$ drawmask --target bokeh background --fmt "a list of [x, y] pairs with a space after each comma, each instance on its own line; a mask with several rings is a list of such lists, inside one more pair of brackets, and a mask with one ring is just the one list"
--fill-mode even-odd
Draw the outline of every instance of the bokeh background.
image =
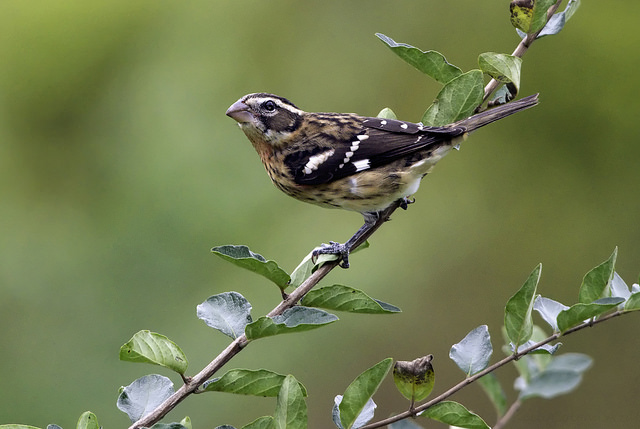
[[[0, 423], [57, 424], [70, 429], [84, 410], [94, 411], [105, 428], [126, 427], [130, 422], [115, 406], [118, 388], [147, 373], [160, 373], [180, 380], [162, 369], [118, 361], [119, 347], [141, 328], [163, 333], [181, 345], [190, 359], [190, 374], [198, 371], [229, 342], [195, 317], [195, 306], [211, 295], [234, 289], [252, 301], [254, 318], [275, 307], [280, 295], [272, 285], [209, 254], [211, 246], [244, 243], [290, 271], [317, 243], [348, 238], [361, 224], [360, 215], [304, 205], [274, 189], [248, 141], [224, 111], [246, 92], [266, 91], [284, 95], [306, 110], [356, 112], [371, 116], [388, 105], [403, 119], [417, 121], [440, 87], [398, 59], [374, 35], [377, 31], [420, 48], [437, 50], [465, 71], [475, 67], [479, 52], [511, 52], [519, 40], [508, 20], [508, 2], [414, 0], [353, 2], [223, 1], [166, 2], [113, 0], [68, 2], [21, 1], [2, 2], [0, 10]], [[540, 261], [544, 267], [539, 292], [567, 304], [575, 303], [582, 276], [619, 246], [617, 270], [629, 285], [637, 281], [640, 265], [639, 101], [637, 82], [640, 6], [634, 2], [611, 0], [604, 2], [585, 1], [562, 34], [537, 41], [524, 59], [522, 94], [542, 93], [539, 107], [483, 129], [438, 165], [407, 212], [400, 211], [371, 239], [371, 248], [353, 257], [351, 270], [335, 270], [325, 282], [348, 284], [401, 307], [404, 313], [391, 316], [340, 315], [341, 322], [310, 333], [278, 337], [253, 343], [227, 367], [265, 368], [295, 375], [308, 387], [310, 428], [329, 427], [332, 401], [358, 373], [387, 356], [405, 360], [433, 353], [439, 393], [463, 377], [448, 356], [449, 347], [478, 325], [488, 324], [494, 344], [494, 360], [502, 356], [500, 328], [505, 303]], [[575, 393], [552, 400], [528, 400], [509, 427], [634, 428], [638, 422], [640, 319], [632, 314], [563, 339], [562, 351], [585, 351], [596, 361]], [[209, 394], [190, 398], [169, 415], [168, 422], [190, 415], [196, 428], [211, 428], [224, 423], [239, 427], [275, 408], [274, 400]], [[476, 385], [453, 397], [494, 423], [493, 409]], [[379, 418], [404, 409], [406, 404], [387, 379], [377, 396]], [[507, 367], [498, 374], [512, 400], [515, 370]]]

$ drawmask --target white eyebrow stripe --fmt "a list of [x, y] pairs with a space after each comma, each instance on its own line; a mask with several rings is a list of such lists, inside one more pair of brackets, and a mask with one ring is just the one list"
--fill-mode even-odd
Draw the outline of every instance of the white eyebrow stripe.
[[309, 174], [318, 169], [319, 166], [323, 163], [335, 153], [334, 148], [329, 150], [321, 153], [310, 157], [308, 161], [303, 169], [304, 174]]

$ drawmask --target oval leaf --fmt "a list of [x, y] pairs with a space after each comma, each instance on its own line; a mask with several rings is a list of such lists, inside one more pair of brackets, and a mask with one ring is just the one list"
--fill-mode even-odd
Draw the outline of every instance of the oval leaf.
[[402, 43], [398, 43], [389, 37], [380, 33], [376, 33], [376, 36], [392, 50], [397, 55], [410, 65], [433, 78], [439, 82], [445, 84], [463, 73], [458, 67], [447, 62], [445, 58], [441, 53], [434, 51], [423, 51], [410, 45]]
[[358, 313], [379, 314], [400, 312], [401, 310], [394, 306], [372, 298], [362, 291], [347, 286], [339, 285], [333, 285], [312, 290], [302, 299], [301, 304], [310, 307], [315, 307], [324, 308], [329, 310], [344, 311]]
[[273, 429], [274, 425], [274, 418], [271, 416], [263, 416], [246, 425], [241, 428], [244, 429]]
[[161, 404], [174, 393], [174, 388], [173, 384], [169, 378], [159, 375], [152, 374], [141, 377], [122, 389], [117, 401], [117, 407], [128, 415], [132, 422], [137, 421], [152, 411]]
[[562, 304], [556, 301], [538, 295], [534, 303], [533, 309], [537, 311], [540, 315], [552, 328], [556, 333], [558, 330], [557, 321], [557, 317], [560, 312], [569, 308], [569, 307]]
[[307, 429], [307, 408], [299, 382], [291, 375], [287, 375], [283, 383], [277, 398], [276, 409], [274, 415], [274, 427], [277, 429]]
[[640, 292], [636, 292], [631, 295], [628, 299], [625, 304], [624, 310], [626, 311], [630, 311], [639, 310], [640, 308]]
[[40, 429], [40, 428], [28, 425], [16, 424], [2, 424], [4, 425], [0, 425], [0, 429]]
[[503, 415], [507, 410], [507, 402], [506, 395], [498, 379], [492, 372], [478, 379], [479, 384], [494, 406], [499, 417]]
[[468, 72], [460, 75], [448, 82], [441, 90], [432, 104], [423, 115], [422, 120], [423, 124], [429, 126], [442, 126], [470, 116], [481, 102], [484, 94], [482, 72], [479, 70], [472, 70]]
[[562, 333], [569, 329], [582, 323], [587, 320], [605, 313], [625, 301], [623, 298], [615, 297], [611, 298], [604, 298], [589, 304], [578, 303], [572, 306], [568, 309], [560, 312], [557, 318], [558, 328]]
[[256, 339], [264, 337], [288, 333], [300, 332], [314, 329], [338, 320], [337, 316], [321, 310], [302, 306], [295, 306], [284, 311], [282, 315], [276, 316], [272, 318], [264, 316], [246, 326], [245, 333], [248, 339]]
[[544, 36], [557, 34], [563, 29], [566, 23], [576, 11], [580, 4], [580, 0], [569, 0], [566, 7], [564, 11], [554, 14], [549, 20], [543, 29], [538, 35], [537, 38], [540, 38]]
[[[263, 369], [256, 370], [242, 369], [234, 369], [229, 371], [221, 377], [211, 381], [207, 382], [203, 385], [203, 391], [214, 391], [246, 395], [266, 397], [276, 397], [278, 394], [286, 377], [287, 376]], [[302, 384], [300, 384], [303, 396], [307, 396], [306, 390]]]
[[252, 319], [250, 313], [252, 306], [242, 295], [236, 292], [227, 292], [209, 297], [206, 301], [197, 306], [197, 317], [203, 320], [209, 326], [234, 339], [241, 335], [248, 323], [251, 323]]
[[514, 344], [516, 348], [530, 339], [533, 331], [532, 311], [534, 299], [541, 273], [541, 263], [533, 271], [518, 292], [511, 297], [507, 303], [505, 310], [505, 320], [504, 325], [509, 339]]
[[397, 120], [397, 116], [393, 110], [387, 107], [383, 109], [378, 113], [377, 117], [379, 118], [386, 119], [390, 119]]
[[530, 381], [521, 387], [520, 399], [524, 399], [532, 397], [541, 397], [549, 399], [559, 395], [568, 393], [576, 388], [579, 384], [582, 378], [582, 374], [592, 366], [592, 359], [586, 355], [578, 353], [569, 353], [556, 357], [547, 365], [544, 371], [533, 376]]
[[452, 346], [449, 356], [468, 377], [486, 368], [488, 364], [493, 351], [487, 325], [482, 325], [473, 330], [460, 342]]
[[[520, 82], [522, 59], [511, 55], [488, 52], [480, 55], [478, 59], [478, 63], [481, 70], [496, 80], [503, 83], [512, 83], [516, 89], [516, 93], [520, 87]], [[512, 94], [514, 96], [517, 94]]]
[[395, 385], [402, 395], [413, 403], [424, 400], [433, 390], [435, 378], [433, 367], [431, 363], [433, 356], [428, 355], [411, 361], [397, 361], [393, 368], [393, 376]]
[[443, 401], [432, 406], [426, 409], [422, 415], [434, 420], [447, 424], [461, 428], [476, 429], [490, 429], [490, 427], [476, 414], [469, 411], [462, 405], [453, 401]]
[[146, 329], [137, 333], [125, 344], [120, 348], [120, 360], [132, 362], [144, 362], [162, 366], [182, 374], [186, 371], [188, 364], [186, 356], [179, 347], [165, 336], [160, 334], [151, 332]]
[[378, 389], [380, 385], [392, 366], [393, 361], [391, 358], [387, 358], [362, 373], [349, 385], [345, 391], [339, 406], [340, 421], [344, 429], [348, 429], [352, 428], [356, 420], [363, 410], [368, 402]]
[[157, 423], [153, 425], [150, 429], [187, 429], [183, 424], [175, 422], [171, 423]]
[[82, 414], [79, 419], [77, 423], [76, 429], [100, 429], [96, 415], [88, 411]]
[[[377, 406], [373, 400], [369, 399], [361, 412], [353, 424], [352, 429], [360, 428], [368, 423], [374, 416], [375, 410]], [[335, 425], [340, 429], [344, 429], [340, 421], [340, 415], [339, 406], [342, 401], [343, 397], [342, 395], [337, 395], [334, 399], [334, 404], [332, 408], [332, 419]]]
[[607, 261], [605, 261], [588, 272], [584, 277], [579, 293], [579, 302], [587, 304], [606, 296], [607, 287], [611, 281], [613, 277], [617, 255], [617, 246]]
[[232, 263], [262, 276], [270, 280], [283, 290], [288, 286], [290, 279], [289, 274], [277, 265], [276, 261], [267, 260], [260, 254], [252, 252], [247, 246], [241, 245], [225, 245], [212, 248], [211, 251], [216, 255]]

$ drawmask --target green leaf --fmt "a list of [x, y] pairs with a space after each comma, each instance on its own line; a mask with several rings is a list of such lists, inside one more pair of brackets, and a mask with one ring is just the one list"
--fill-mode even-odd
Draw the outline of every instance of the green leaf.
[[627, 300], [624, 309], [625, 311], [629, 311], [640, 310], [640, 292], [636, 292], [631, 295]]
[[450, 350], [449, 356], [468, 377], [486, 368], [488, 365], [493, 349], [491, 343], [487, 325], [482, 325], [473, 330], [458, 343], [453, 345]]
[[274, 428], [274, 418], [271, 416], [263, 416], [246, 425], [241, 428], [244, 429], [270, 429]]
[[144, 376], [136, 380], [129, 385], [121, 389], [117, 402], [117, 407], [128, 415], [132, 422], [135, 422], [155, 409], [174, 393], [174, 386], [169, 378], [159, 375], [154, 374]]
[[588, 272], [584, 277], [579, 293], [579, 302], [587, 304], [606, 296], [607, 288], [613, 277], [618, 248], [616, 247], [610, 257], [605, 261]]
[[[363, 409], [358, 416], [352, 426], [352, 429], [356, 429], [361, 427], [367, 424], [374, 416], [375, 410], [377, 406], [374, 401], [370, 398], [365, 405]], [[344, 429], [340, 420], [340, 414], [339, 407], [343, 399], [343, 395], [336, 395], [334, 398], [334, 403], [332, 409], [332, 420], [338, 429]]]
[[274, 427], [277, 429], [307, 429], [307, 408], [299, 382], [291, 375], [287, 375], [283, 383], [277, 398], [277, 403], [274, 415]]
[[192, 429], [192, 425], [190, 417], [186, 416], [180, 422], [181, 425], [183, 426], [187, 429]]
[[5, 425], [0, 425], [0, 429], [40, 429], [40, 428], [28, 425], [16, 424], [3, 424]]
[[380, 33], [376, 33], [376, 36], [392, 50], [392, 51], [406, 62], [439, 82], [445, 84], [463, 73], [458, 67], [447, 62], [445, 58], [441, 53], [434, 51], [423, 51], [410, 45], [402, 43], [398, 43], [389, 37]]
[[551, 326], [555, 333], [558, 331], [557, 321], [557, 317], [560, 312], [569, 308], [569, 307], [562, 304], [556, 301], [538, 295], [534, 303], [533, 309], [538, 312], [543, 319]]
[[180, 374], [184, 374], [188, 365], [187, 359], [180, 347], [163, 335], [146, 330], [142, 330], [137, 333], [125, 344], [121, 347], [119, 357], [122, 361], [150, 363], [168, 368]]
[[391, 368], [393, 361], [391, 358], [387, 358], [368, 369], [358, 376], [347, 388], [339, 405], [340, 421], [344, 429], [350, 429], [371, 397], [375, 394], [383, 380]]
[[554, 14], [549, 20], [543, 29], [536, 38], [539, 38], [550, 35], [554, 35], [560, 32], [564, 27], [566, 23], [576, 11], [580, 4], [580, 0], [569, 0], [566, 7], [564, 11]]
[[394, 306], [372, 298], [362, 291], [347, 286], [339, 285], [333, 285], [312, 290], [302, 299], [301, 304], [310, 307], [317, 307], [331, 310], [358, 313], [379, 314], [396, 313], [402, 311]]
[[520, 83], [522, 59], [511, 55], [489, 52], [481, 54], [478, 59], [478, 63], [481, 70], [496, 80], [503, 83], [514, 83], [516, 90], [516, 94], [511, 94], [515, 96], [520, 87]]
[[393, 368], [393, 378], [396, 386], [400, 393], [412, 403], [421, 401], [427, 397], [433, 389], [435, 380], [435, 374], [431, 362], [434, 356], [429, 355], [410, 361], [397, 361]]
[[234, 339], [241, 335], [244, 331], [247, 324], [253, 322], [250, 313], [252, 306], [242, 295], [236, 292], [225, 292], [210, 297], [205, 301], [197, 306], [197, 317], [203, 320], [209, 326]]
[[251, 340], [276, 335], [287, 333], [302, 332], [320, 327], [338, 320], [336, 316], [321, 310], [302, 306], [295, 306], [284, 311], [282, 315], [271, 318], [264, 316], [246, 326], [245, 331], [247, 338]]
[[85, 411], [80, 417], [77, 423], [77, 429], [100, 429], [100, 425], [98, 423], [97, 416], [89, 411]]
[[377, 116], [378, 118], [387, 119], [391, 119], [396, 120], [397, 116], [393, 110], [387, 107], [386, 107], [379, 112]]
[[611, 297], [609, 298], [604, 298], [587, 304], [579, 303], [572, 306], [569, 309], [561, 311], [557, 317], [558, 329], [563, 332], [586, 321], [587, 320], [605, 313], [625, 301], [623, 298], [615, 297]]
[[441, 90], [432, 104], [426, 111], [422, 118], [423, 124], [429, 126], [443, 126], [468, 117], [473, 113], [477, 106], [481, 104], [484, 92], [483, 85], [483, 73], [479, 70], [472, 70], [468, 72], [460, 75], [448, 82]]
[[582, 375], [592, 364], [592, 360], [589, 356], [578, 353], [568, 353], [556, 357], [549, 363], [543, 371], [533, 376], [529, 382], [525, 385], [520, 394], [520, 399], [527, 399], [533, 397], [542, 397], [548, 399], [564, 394], [568, 393], [576, 388], [582, 380]]
[[[275, 397], [278, 395], [286, 376], [264, 369], [255, 370], [243, 369], [234, 369], [229, 371], [221, 377], [205, 383], [203, 386], [203, 391], [213, 391], [265, 397]], [[303, 396], [307, 396], [306, 390], [302, 384], [300, 385]]]
[[546, 25], [547, 21], [547, 10], [558, 0], [535, 0], [533, 7], [533, 12], [532, 16], [529, 30], [524, 32], [530, 33], [534, 33], [542, 29]]
[[507, 410], [507, 404], [506, 395], [498, 379], [492, 372], [478, 379], [480, 385], [494, 406], [499, 417], [503, 415]]
[[289, 274], [277, 265], [276, 261], [267, 260], [260, 254], [252, 252], [247, 246], [241, 245], [225, 245], [212, 248], [212, 252], [223, 259], [243, 268], [256, 273], [270, 280], [283, 290], [288, 286], [290, 279]]
[[426, 409], [422, 415], [434, 420], [447, 424], [461, 428], [474, 429], [490, 429], [490, 427], [476, 414], [469, 411], [462, 405], [453, 401], [443, 401], [432, 406]]
[[[393, 423], [387, 426], [388, 429], [424, 429], [419, 425], [412, 420], [408, 419], [404, 419]], [[455, 428], [451, 428], [449, 429], [453, 429]]]
[[531, 22], [533, 15], [533, 6], [534, 0], [515, 0], [510, 3], [510, 19], [513, 26], [517, 29], [527, 33], [531, 27]]
[[541, 264], [539, 264], [532, 272], [519, 291], [508, 300], [505, 310], [505, 318], [504, 324], [509, 339], [515, 346], [517, 351], [518, 346], [527, 342], [531, 337], [533, 330], [532, 313], [533, 303], [541, 273]]
[[297, 287], [303, 283], [313, 272], [316, 265], [312, 261], [312, 252], [311, 252], [305, 256], [305, 257], [300, 263], [294, 270], [291, 275], [290, 286]]
[[172, 422], [174, 423], [157, 423], [153, 425], [150, 429], [187, 429], [185, 426], [180, 423]]

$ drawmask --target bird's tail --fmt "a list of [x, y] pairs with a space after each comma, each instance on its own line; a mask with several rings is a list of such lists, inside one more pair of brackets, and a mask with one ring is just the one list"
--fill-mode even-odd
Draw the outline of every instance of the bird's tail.
[[510, 115], [534, 106], [538, 104], [538, 93], [530, 96], [489, 109], [465, 119], [456, 122], [453, 126], [461, 126], [465, 128], [467, 133], [493, 122], [506, 117]]

